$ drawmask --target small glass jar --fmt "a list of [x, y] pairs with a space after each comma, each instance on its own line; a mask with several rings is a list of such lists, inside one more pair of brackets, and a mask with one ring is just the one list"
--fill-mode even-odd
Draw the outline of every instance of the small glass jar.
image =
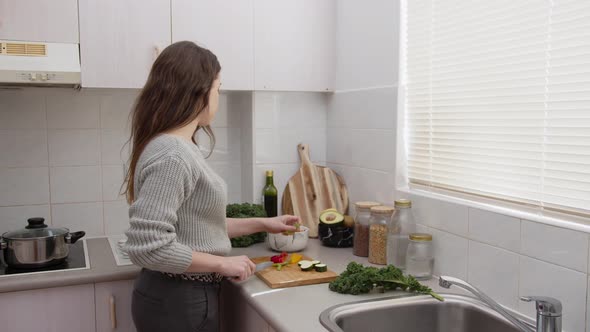
[[356, 202], [355, 204], [356, 210], [355, 208], [356, 213], [354, 217], [354, 231], [353, 254], [357, 256], [364, 257], [368, 257], [369, 245], [369, 230], [370, 208], [381, 205], [380, 203], [367, 201], [368, 202]]
[[406, 273], [413, 276], [419, 280], [426, 280], [432, 278], [434, 259], [434, 255], [432, 241], [432, 235], [423, 233], [413, 233], [408, 236], [410, 241], [407, 249], [406, 260]]
[[371, 208], [371, 216], [369, 222], [369, 252], [368, 259], [370, 263], [382, 265], [387, 265], [387, 248], [388, 224], [394, 211], [394, 208], [390, 206], [377, 206]]
[[388, 226], [389, 230], [389, 234], [387, 242], [387, 265], [393, 265], [403, 270], [406, 270], [406, 257], [409, 240], [409, 235], [416, 232], [416, 224], [411, 209], [411, 201], [406, 199], [400, 199], [395, 201], [395, 211]]

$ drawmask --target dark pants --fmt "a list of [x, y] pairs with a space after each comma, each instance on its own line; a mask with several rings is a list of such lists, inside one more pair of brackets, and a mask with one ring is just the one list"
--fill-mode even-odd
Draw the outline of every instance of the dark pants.
[[217, 332], [219, 328], [219, 315], [218, 311], [219, 295], [219, 284], [202, 283], [198, 281], [182, 280], [173, 279], [159, 272], [143, 269], [135, 283], [132, 299], [132, 317], [138, 332], [161, 332], [165, 331], [184, 332]]

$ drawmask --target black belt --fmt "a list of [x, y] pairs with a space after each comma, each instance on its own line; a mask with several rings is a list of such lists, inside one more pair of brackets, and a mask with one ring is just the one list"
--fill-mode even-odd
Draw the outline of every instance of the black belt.
[[196, 275], [176, 274], [163, 272], [164, 275], [170, 278], [178, 280], [195, 281], [206, 283], [219, 283], [225, 278], [221, 274], [215, 273], [200, 274]]

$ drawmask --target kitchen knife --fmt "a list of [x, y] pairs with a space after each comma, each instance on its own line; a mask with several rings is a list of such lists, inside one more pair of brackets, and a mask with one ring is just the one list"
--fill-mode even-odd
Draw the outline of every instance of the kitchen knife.
[[263, 270], [273, 265], [273, 262], [269, 261], [265, 262], [264, 262], [257, 264], [256, 263], [256, 267], [255, 272], [258, 272]]

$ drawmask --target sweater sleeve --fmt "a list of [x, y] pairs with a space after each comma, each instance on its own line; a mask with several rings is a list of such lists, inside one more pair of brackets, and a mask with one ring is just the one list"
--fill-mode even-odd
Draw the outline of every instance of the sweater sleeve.
[[126, 233], [128, 239], [126, 248], [132, 263], [153, 270], [174, 273], [182, 273], [186, 271], [192, 262], [192, 248], [177, 241], [176, 226], [178, 219], [177, 212], [187, 196], [195, 186], [195, 181], [185, 162], [178, 157], [168, 156], [144, 167], [137, 176], [139, 185], [136, 192], [136, 197], [129, 210], [130, 222], [130, 227]]

